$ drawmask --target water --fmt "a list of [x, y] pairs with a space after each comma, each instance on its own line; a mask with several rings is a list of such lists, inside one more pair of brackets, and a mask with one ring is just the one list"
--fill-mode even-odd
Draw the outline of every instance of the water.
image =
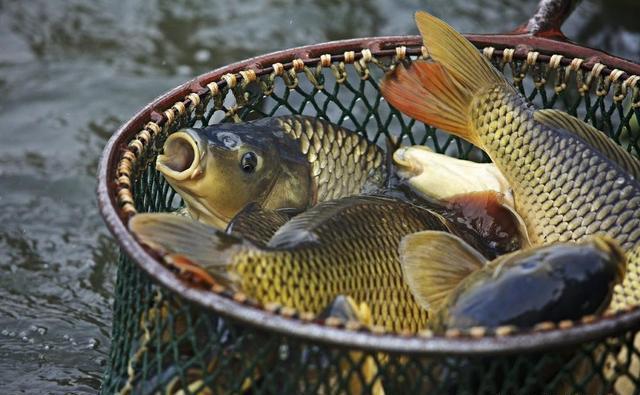
[[[275, 50], [336, 39], [364, 36], [416, 33], [411, 16], [416, 9], [427, 8], [463, 31], [487, 33], [510, 30], [529, 17], [535, 8], [535, 2], [484, 0], [471, 2], [466, 0], [367, 0], [301, 2], [292, 0], [212, 1], [141, 0], [114, 2], [106, 0], [0, 0], [0, 243], [0, 393], [96, 393], [108, 355], [112, 296], [116, 258], [115, 246], [98, 213], [94, 195], [96, 167], [101, 150], [111, 133], [140, 107], [158, 95], [197, 74], [228, 63]], [[640, 24], [635, 16], [635, 0], [586, 0], [566, 24], [565, 32], [576, 41], [638, 61], [640, 57]]]

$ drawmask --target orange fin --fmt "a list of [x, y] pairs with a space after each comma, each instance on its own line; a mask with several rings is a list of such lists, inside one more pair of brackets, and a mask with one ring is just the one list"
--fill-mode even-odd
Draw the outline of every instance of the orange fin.
[[169, 254], [163, 258], [168, 264], [174, 267], [179, 271], [181, 276], [185, 277], [192, 281], [198, 282], [210, 286], [217, 284], [214, 278], [205, 270], [193, 262], [188, 257], [177, 254], [173, 255]]
[[416, 22], [421, 33], [425, 47], [434, 63], [421, 60], [415, 61], [407, 68], [401, 65], [383, 79], [381, 91], [385, 99], [400, 111], [416, 119], [436, 127], [449, 131], [470, 142], [479, 146], [480, 139], [472, 125], [471, 112], [471, 103], [477, 94], [497, 86], [509, 91], [516, 92], [506, 81], [503, 75], [490, 64], [468, 40], [446, 23], [425, 12], [417, 12]]
[[465, 91], [459, 89], [441, 64], [417, 60], [406, 67], [400, 63], [394, 71], [386, 75], [382, 82], [381, 90], [385, 99], [404, 114], [438, 128], [449, 131], [477, 145], [476, 137], [469, 133], [470, 129], [469, 120], [464, 114], [468, 113], [469, 101], [465, 97]]

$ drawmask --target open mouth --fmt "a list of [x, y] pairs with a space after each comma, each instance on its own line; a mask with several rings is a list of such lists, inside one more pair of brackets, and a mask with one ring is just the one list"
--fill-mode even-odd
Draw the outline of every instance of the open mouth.
[[188, 130], [186, 131], [180, 131], [173, 134], [168, 137], [164, 145], [164, 153], [158, 156], [156, 164], [156, 168], [165, 175], [177, 180], [184, 180], [196, 175], [200, 159], [200, 151], [198, 145], [198, 137]]

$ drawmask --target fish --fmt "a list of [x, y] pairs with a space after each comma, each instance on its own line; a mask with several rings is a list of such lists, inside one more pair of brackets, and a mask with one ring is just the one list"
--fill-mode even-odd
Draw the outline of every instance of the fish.
[[480, 163], [454, 158], [447, 155], [434, 152], [426, 146], [415, 145], [397, 149], [393, 154], [393, 163], [396, 167], [396, 173], [401, 180], [410, 186], [412, 190], [424, 197], [439, 200], [447, 200], [462, 195], [478, 192], [493, 191], [502, 195], [503, 202], [510, 207], [514, 207], [513, 193], [508, 182], [493, 163]]
[[[436, 230], [456, 233], [461, 225], [445, 219], [434, 211], [394, 198], [383, 196], [352, 196], [319, 204], [292, 219], [277, 230], [266, 246], [260, 247], [238, 236], [227, 234], [194, 220], [165, 213], [143, 213], [132, 216], [128, 227], [138, 240], [162, 256], [169, 265], [179, 270], [183, 276], [208, 287], [218, 285], [240, 292], [263, 305], [274, 303], [300, 311], [318, 315], [337, 295], [345, 295], [371, 307], [372, 324], [393, 331], [406, 331], [415, 332], [425, 327], [428, 317], [427, 311], [418, 305], [403, 278], [398, 252], [399, 241], [405, 235], [425, 230]], [[483, 241], [478, 237], [476, 245]]]
[[455, 234], [464, 239], [475, 248], [480, 250], [483, 255], [490, 259], [519, 249], [528, 248], [530, 244], [525, 224], [520, 216], [504, 199], [504, 195], [493, 191], [479, 191], [453, 196], [442, 202], [443, 209], [437, 211], [446, 219], [457, 224]]
[[638, 304], [640, 291], [633, 283], [640, 275], [640, 161], [609, 139], [597, 129], [578, 119], [560, 111], [551, 109], [536, 110], [470, 42], [444, 22], [425, 12], [417, 12], [416, 21], [430, 59], [413, 61], [409, 66], [399, 65], [381, 81], [381, 94], [396, 109], [418, 120], [447, 131], [466, 140], [484, 150], [512, 187], [516, 211], [522, 216], [532, 247], [559, 242], [578, 242], [595, 235], [607, 236], [619, 243], [627, 258], [627, 274], [621, 287], [617, 286], [609, 309], [618, 310]]
[[259, 207], [272, 210], [285, 208], [303, 210], [324, 201], [375, 190], [383, 186], [387, 176], [385, 157], [382, 149], [359, 134], [321, 119], [304, 116], [294, 115], [266, 118], [250, 122], [216, 124], [201, 129], [189, 128], [180, 130], [170, 135], [165, 141], [162, 153], [157, 157], [156, 168], [182, 198], [191, 217], [222, 230], [226, 228], [232, 218], [250, 203], [256, 203]]
[[614, 286], [621, 283], [625, 277], [626, 259], [617, 242], [608, 237], [593, 236], [576, 243], [555, 243], [517, 251], [489, 261], [458, 237], [444, 232], [425, 231], [405, 236], [400, 244], [399, 251], [405, 278], [417, 301], [431, 312], [430, 329], [437, 333], [452, 329], [468, 330], [474, 327], [495, 328], [502, 326], [514, 326], [520, 328], [529, 328], [542, 321], [559, 322], [565, 320], [577, 320], [584, 316], [600, 314], [609, 304], [613, 294]]
[[[416, 304], [403, 280], [398, 254], [398, 246], [402, 236], [423, 230], [438, 230], [450, 232], [462, 238], [491, 259], [495, 256], [494, 240], [487, 241], [483, 236], [473, 231], [466, 222], [455, 218], [449, 219], [437, 211], [407, 201], [395, 196], [359, 195], [320, 203], [312, 208], [294, 217], [278, 228], [267, 243], [251, 241], [241, 235], [225, 233], [192, 219], [161, 213], [138, 214], [129, 221], [129, 228], [138, 240], [160, 254], [169, 265], [177, 269], [183, 276], [206, 286], [221, 285], [240, 292], [262, 304], [276, 303], [303, 312], [317, 314], [338, 295], [347, 295], [371, 307], [373, 324], [397, 331], [416, 331], [423, 327], [428, 318], [426, 312]], [[245, 228], [251, 228], [251, 218], [246, 218]]]

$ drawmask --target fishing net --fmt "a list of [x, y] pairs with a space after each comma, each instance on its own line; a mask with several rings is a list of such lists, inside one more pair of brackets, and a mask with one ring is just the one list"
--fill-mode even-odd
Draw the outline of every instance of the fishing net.
[[[183, 296], [190, 291], [188, 285], [175, 279], [156, 261], [140, 255], [133, 259], [123, 252], [120, 257], [115, 297], [111, 352], [102, 387], [102, 393], [241, 394], [347, 394], [480, 393], [484, 394], [627, 393], [634, 391], [640, 381], [640, 346], [634, 343], [640, 320], [622, 320], [621, 314], [603, 318], [590, 317], [579, 323], [542, 324], [523, 336], [520, 349], [501, 347], [501, 340], [519, 335], [511, 332], [487, 333], [482, 328], [463, 334], [452, 331], [439, 339], [427, 331], [414, 336], [386, 334], [343, 323], [319, 324], [311, 317], [271, 305], [264, 321], [236, 317], [227, 309], [224, 313]], [[284, 114], [303, 114], [320, 117], [358, 132], [384, 147], [386, 136], [394, 136], [401, 145], [424, 144], [452, 156], [484, 162], [487, 156], [466, 142], [399, 114], [383, 100], [379, 91], [379, 79], [392, 65], [424, 56], [420, 46], [386, 45], [369, 48], [358, 42], [350, 48], [319, 48], [300, 57], [289, 53], [250, 68], [241, 65], [227, 74], [210, 74], [144, 110], [142, 118], [125, 126], [126, 136], [108, 149], [108, 187], [118, 215], [124, 220], [137, 212], [157, 212], [175, 210], [183, 203], [155, 169], [154, 161], [168, 134], [186, 126], [198, 127], [219, 122], [234, 122]], [[485, 54], [531, 102], [540, 108], [558, 108], [591, 123], [636, 156], [640, 155], [640, 107], [639, 78], [599, 63], [587, 65], [582, 59], [506, 49], [480, 48]], [[575, 329], [593, 322], [604, 322], [602, 336], [593, 331], [581, 337], [579, 332], [546, 348], [543, 343], [528, 347], [528, 340], [545, 333]], [[241, 297], [220, 291], [219, 295], [226, 304], [235, 304], [238, 311], [262, 309]], [[377, 342], [352, 344], [349, 338], [365, 333], [383, 342], [391, 336], [397, 346], [378, 347]], [[287, 321], [309, 324], [309, 337], [302, 330], [294, 334], [287, 329]], [[310, 335], [323, 330], [340, 332], [333, 341]], [[457, 341], [458, 347], [450, 352], [444, 352], [449, 341]], [[466, 341], [469, 347], [460, 347], [460, 341]]]

